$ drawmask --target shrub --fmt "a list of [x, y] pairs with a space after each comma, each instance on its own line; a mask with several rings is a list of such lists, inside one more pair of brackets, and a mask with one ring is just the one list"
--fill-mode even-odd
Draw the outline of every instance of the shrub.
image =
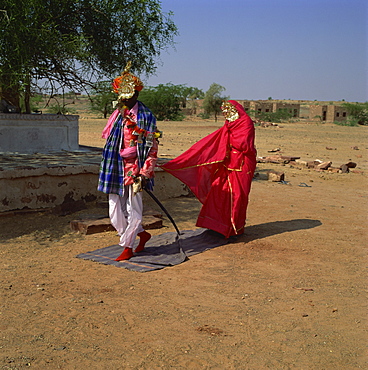
[[345, 103], [342, 105], [348, 112], [348, 117], [347, 121], [353, 123], [348, 125], [353, 126], [357, 124], [360, 125], [368, 125], [368, 102], [364, 102], [366, 103]]

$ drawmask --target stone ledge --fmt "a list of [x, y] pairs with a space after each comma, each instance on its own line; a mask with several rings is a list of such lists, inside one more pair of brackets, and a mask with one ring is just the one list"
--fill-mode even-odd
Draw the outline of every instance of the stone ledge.
[[[82, 147], [80, 151], [64, 151], [55, 153], [39, 154], [0, 153], [0, 213], [25, 209], [48, 209], [60, 206], [67, 212], [74, 202], [84, 202], [97, 201], [106, 199], [107, 195], [97, 191], [98, 175], [101, 158], [102, 148]], [[182, 196], [187, 196], [191, 193], [186, 186], [174, 177], [158, 167], [155, 170], [155, 186], [154, 193], [161, 200]], [[161, 165], [170, 159], [160, 158], [157, 164]]]
[[62, 150], [77, 150], [79, 146], [78, 143], [78, 135], [79, 129], [78, 124], [79, 116], [75, 115], [39, 114], [18, 114], [0, 113], [0, 148], [4, 151], [26, 153], [46, 152]]
[[33, 121], [51, 121], [49, 120], [56, 121], [74, 121], [79, 119], [79, 115], [74, 115], [52, 114], [31, 114], [9, 113], [0, 113], [0, 120], [12, 120]]

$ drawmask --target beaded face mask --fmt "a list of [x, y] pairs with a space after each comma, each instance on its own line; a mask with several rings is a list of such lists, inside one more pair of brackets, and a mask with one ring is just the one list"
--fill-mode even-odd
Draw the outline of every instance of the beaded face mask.
[[239, 114], [235, 106], [233, 105], [229, 102], [224, 102], [221, 107], [223, 113], [227, 121], [232, 122], [238, 119], [239, 118]]

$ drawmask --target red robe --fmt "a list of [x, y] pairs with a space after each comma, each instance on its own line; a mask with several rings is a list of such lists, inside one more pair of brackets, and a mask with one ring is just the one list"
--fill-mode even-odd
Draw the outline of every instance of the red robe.
[[218, 232], [227, 237], [242, 234], [244, 230], [248, 200], [251, 184], [256, 165], [256, 150], [254, 145], [255, 131], [253, 122], [238, 102], [230, 100], [231, 104], [235, 106], [239, 114], [239, 118], [232, 122], [226, 120], [224, 126], [199, 141], [181, 155], [162, 166], [164, 170], [176, 177], [188, 186], [203, 205], [197, 220], [196, 226], [210, 229]]

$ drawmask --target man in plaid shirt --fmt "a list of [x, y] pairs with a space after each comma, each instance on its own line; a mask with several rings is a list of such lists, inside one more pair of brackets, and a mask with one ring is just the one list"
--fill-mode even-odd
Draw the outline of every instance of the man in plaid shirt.
[[138, 101], [139, 92], [143, 87], [141, 80], [129, 72], [130, 64], [129, 62], [122, 75], [115, 79], [113, 85], [114, 90], [118, 95], [117, 109], [111, 115], [101, 136], [107, 140], [103, 151], [99, 177], [98, 190], [109, 195], [109, 214], [112, 224], [117, 231], [120, 237], [119, 245], [124, 249], [116, 261], [127, 260], [133, 256], [133, 245], [137, 235], [140, 239], [138, 246], [134, 251], [136, 253], [141, 252], [151, 235], [143, 229], [142, 224], [143, 213], [142, 186], [152, 189], [153, 185], [154, 169], [157, 159], [158, 144], [157, 139], [158, 135], [155, 116], [142, 102]]

